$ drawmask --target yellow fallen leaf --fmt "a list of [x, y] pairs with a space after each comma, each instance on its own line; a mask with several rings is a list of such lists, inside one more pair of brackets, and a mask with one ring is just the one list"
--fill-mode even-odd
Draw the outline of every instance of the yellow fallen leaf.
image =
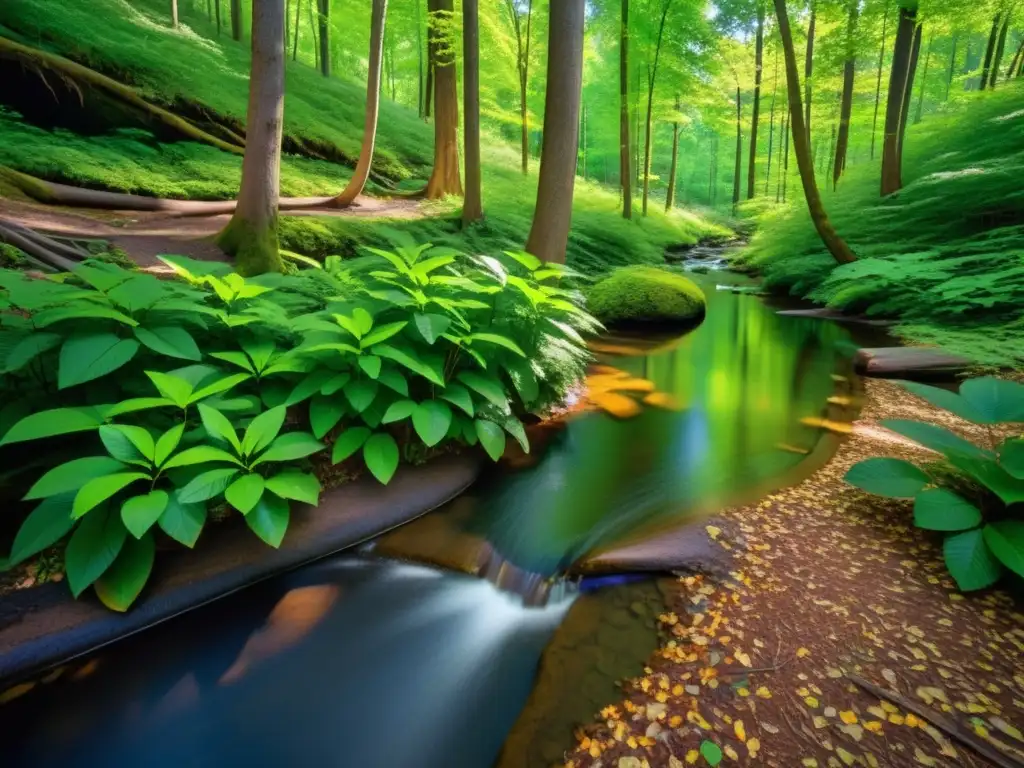
[[921, 720], [911, 713], [906, 716], [905, 720], [905, 724], [909, 727], [916, 727], [921, 724]]
[[747, 741], [747, 747], [749, 754], [753, 757], [760, 747], [760, 742], [758, 738], [752, 738]]
[[742, 720], [736, 720], [734, 724], [734, 731], [736, 736], [739, 741], [746, 742], [746, 734], [744, 724]]
[[890, 723], [897, 725], [903, 725], [905, 722], [905, 717], [899, 714], [891, 714], [888, 719]]
[[798, 658], [802, 658], [806, 657], [810, 655], [810, 651], [805, 647], [801, 647], [797, 649], [796, 655]]
[[877, 734], [882, 732], [883, 728], [882, 723], [878, 721], [868, 721], [863, 724], [865, 729], [872, 732]]
[[916, 747], [914, 754], [916, 761], [920, 764], [932, 768], [938, 765], [938, 762], [933, 758], [929, 756], [918, 747]]
[[828, 727], [828, 721], [824, 717], [820, 716], [813, 716], [813, 722], [814, 726], [818, 729], [823, 729]]
[[748, 668], [752, 666], [751, 661], [749, 655], [741, 651], [736, 650], [733, 654], [736, 660], [740, 662], [743, 666]]
[[852, 711], [846, 710], [848, 711], [840, 711], [840, 719], [845, 723], [849, 725], [856, 723], [858, 719], [856, 714]]
[[730, 758], [730, 760], [736, 761], [740, 758], [734, 747], [726, 745], [723, 750], [726, 756]]
[[711, 525], [707, 525], [706, 530], [708, 534], [712, 540], [717, 540], [722, 530], [715, 526]]
[[805, 697], [804, 701], [808, 707], [813, 708], [819, 708], [819, 702], [817, 698], [812, 696], [807, 696], [809, 697]]
[[844, 765], [848, 766], [853, 765], [856, 761], [855, 756], [848, 751], [840, 747], [835, 750], [837, 754], [842, 761]]
[[756, 696], [764, 699], [768, 699], [772, 698], [772, 695], [768, 688], [764, 686], [760, 686], [756, 691]]
[[803, 758], [801, 765], [805, 768], [818, 768], [819, 764], [815, 758]]
[[699, 753], [698, 750], [692, 749], [687, 752], [685, 759], [686, 763], [691, 765], [696, 764], [699, 757]]

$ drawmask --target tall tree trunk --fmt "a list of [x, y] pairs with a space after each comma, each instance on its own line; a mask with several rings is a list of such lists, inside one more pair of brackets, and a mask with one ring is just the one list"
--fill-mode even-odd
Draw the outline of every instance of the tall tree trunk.
[[999, 35], [992, 64], [988, 88], [993, 89], [996, 87], [1002, 58], [1004, 53], [1010, 18], [1010, 13], [1006, 13]]
[[559, 0], [549, 4], [548, 60], [542, 147], [536, 207], [526, 250], [545, 261], [564, 263], [570, 228], [575, 177], [575, 153], [578, 142], [579, 112], [582, 87], [584, 27], [586, 0]]
[[713, 134], [710, 141], [708, 180], [708, 203], [709, 207], [713, 207], [714, 203], [713, 193], [714, 179], [714, 169], [716, 156], [715, 151], [715, 137]]
[[421, 7], [422, 0], [413, 0], [415, 7], [416, 42], [417, 52], [417, 101], [418, 117], [424, 118], [424, 68], [423, 45]]
[[856, 60], [855, 36], [857, 23], [858, 7], [857, 2], [850, 3], [847, 28], [847, 46], [846, 59], [844, 63], [844, 72], [840, 111], [840, 123], [838, 136], [835, 147], [835, 160], [833, 170], [833, 189], [837, 186], [840, 177], [845, 169], [848, 149]]
[[429, 32], [432, 39], [431, 52], [433, 59], [434, 83], [434, 167], [425, 191], [427, 199], [436, 199], [452, 194], [460, 196], [463, 192], [459, 167], [458, 130], [459, 117], [455, 57], [446, 41], [441, 38], [447, 22], [452, 18], [454, 4], [452, 0], [429, 0], [428, 5], [431, 20]]
[[179, 25], [178, 10], [178, 0], [170, 0], [170, 12], [172, 28], [177, 29]]
[[955, 66], [959, 34], [958, 32], [954, 32], [952, 39], [951, 53], [948, 68], [945, 90], [945, 100], [948, 100], [953, 79]]
[[639, 186], [642, 182], [641, 176], [642, 172], [640, 149], [641, 119], [640, 106], [640, 100], [642, 80], [641, 70], [637, 67], [637, 77], [636, 86], [634, 90], [634, 103], [632, 113], [635, 121], [632, 135], [633, 143], [632, 150], [634, 154], [632, 166], [635, 172], [635, 183]]
[[521, 170], [524, 175], [528, 173], [529, 157], [530, 153], [529, 144], [528, 92], [529, 59], [531, 42], [532, 8], [533, 0], [527, 1], [526, 23], [524, 31], [521, 15], [516, 0], [506, 0], [509, 13], [515, 35], [517, 50], [517, 57], [516, 62], [519, 90], [519, 104], [521, 136]]
[[788, 116], [784, 111], [781, 122], [781, 129], [779, 145], [779, 156], [776, 164], [777, 168], [776, 203], [780, 203], [782, 199], [783, 171], [784, 171], [783, 148], [785, 144], [788, 155]]
[[810, 215], [817, 231], [824, 244], [837, 262], [841, 264], [852, 263], [857, 259], [844, 240], [838, 235], [827, 216], [818, 191], [811, 162], [808, 134], [803, 119], [798, 71], [791, 30], [784, 0], [774, 0], [785, 59], [791, 123], [791, 131], [801, 180]]
[[381, 72], [381, 65], [387, 8], [387, 0], [372, 0], [370, 36], [366, 98], [366, 111], [364, 119], [364, 132], [359, 158], [352, 177], [344, 190], [329, 203], [330, 207], [347, 207], [361, 194], [369, 176], [374, 152], [376, 130], [378, 121]]
[[234, 259], [239, 272], [246, 275], [282, 270], [283, 266], [278, 246], [278, 210], [284, 98], [284, 0], [261, 0], [253, 5], [251, 43], [252, 55], [246, 128], [246, 141], [237, 206], [228, 225], [217, 235], [217, 244]]
[[987, 86], [992, 62], [999, 34], [1001, 17], [1001, 13], [997, 13], [994, 17], [985, 53], [980, 86], [980, 90], [984, 90]]
[[434, 76], [433, 57], [431, 53], [431, 46], [428, 41], [428, 51], [427, 68], [424, 95], [424, 119], [429, 121], [431, 117], [433, 100], [433, 90]]
[[582, 177], [586, 180], [588, 175], [587, 170], [587, 155], [588, 143], [587, 120], [588, 115], [586, 103], [584, 99], [581, 106], [582, 110], [580, 143], [582, 162]]
[[1005, 80], [1009, 81], [1018, 70], [1018, 65], [1024, 52], [1024, 38], [1023, 36], [1012, 60], [1009, 68], [1006, 73]]
[[876, 88], [870, 150], [870, 159], [874, 160], [875, 150], [875, 141], [880, 103], [880, 92], [884, 60], [886, 30], [888, 17], [891, 4], [886, 2], [883, 20], [882, 35], [879, 52], [877, 71]]
[[[296, 4], [294, 28], [293, 61], [297, 61], [297, 56], [299, 44], [300, 24], [300, 14], [303, 0], [296, 0]], [[219, 6], [220, 0], [217, 0]]]
[[320, 50], [318, 40], [318, 35], [317, 24], [313, 8], [314, 4], [317, 0], [309, 0], [307, 7], [308, 15], [308, 20], [311, 34], [313, 39], [314, 61], [314, 66], [318, 71], [320, 68]]
[[291, 17], [290, 13], [292, 0], [286, 0], [285, 7], [285, 22], [284, 35], [286, 58], [289, 46], [291, 42], [291, 26], [290, 21]]
[[329, 77], [331, 73], [330, 28], [330, 0], [319, 0], [318, 16], [320, 59], [320, 70], [324, 77]]
[[770, 105], [769, 139], [768, 144], [765, 190], [765, 195], [769, 194], [771, 168], [773, 155], [774, 135], [774, 119], [778, 80], [778, 48], [775, 52], [772, 98]]
[[764, 28], [765, 13], [760, 1], [758, 0], [757, 7], [757, 22], [755, 44], [755, 80], [753, 97], [747, 181], [747, 199], [753, 199], [755, 195], [757, 145], [759, 121], [760, 98], [763, 64]]
[[815, 3], [811, 2], [810, 15], [808, 28], [805, 61], [805, 109], [804, 122], [808, 143], [810, 145], [811, 133], [811, 114], [812, 98], [813, 56], [815, 37], [816, 15]]
[[901, 169], [899, 163], [898, 149], [901, 130], [901, 112], [907, 85], [916, 26], [916, 10], [901, 7], [894, 45], [886, 108], [882, 155], [881, 184], [881, 195], [886, 196], [902, 188]]
[[830, 128], [829, 155], [827, 164], [826, 165], [826, 171], [832, 167], [836, 160], [836, 143], [837, 135], [835, 123], [833, 122]]
[[214, 0], [215, 6], [215, 14], [217, 34], [220, 38], [222, 27], [221, 0]]
[[230, 0], [230, 8], [231, 22], [232, 38], [237, 41], [241, 41], [242, 37], [242, 13], [241, 0]]
[[[666, 201], [665, 210], [669, 211], [673, 206], [675, 198], [675, 191], [677, 175], [678, 159], [679, 133], [680, 126], [678, 120], [673, 120], [673, 136], [668, 184], [666, 195]], [[677, 94], [675, 101], [675, 109], [677, 113], [681, 110], [680, 98]]]
[[647, 106], [646, 115], [642, 197], [642, 215], [646, 217], [648, 206], [650, 169], [652, 146], [652, 124], [653, 98], [665, 23], [672, 0], [663, 0], [662, 11], [660, 19], [656, 44], [653, 65], [649, 70], [647, 94]]
[[933, 42], [934, 38], [934, 32], [930, 34], [928, 44], [926, 49], [924, 66], [915, 113], [914, 124], [918, 123], [922, 120], [924, 98], [927, 85], [927, 80]]
[[915, 32], [903, 101], [901, 106], [900, 127], [897, 148], [897, 166], [900, 176], [900, 185], [902, 188], [902, 163], [904, 143], [909, 117], [910, 106], [912, 99], [915, 76], [920, 52], [922, 33], [922, 25], [918, 25]]
[[463, 18], [463, 83], [464, 105], [464, 130], [466, 189], [462, 218], [464, 224], [480, 220], [483, 216], [481, 192], [480, 125], [479, 66], [479, 21], [478, 0], [462, 0]]
[[213, 22], [213, 5], [212, 0], [206, 0], [206, 7], [207, 11], [208, 21]]
[[621, 0], [620, 57], [620, 180], [623, 196], [623, 218], [632, 219], [632, 179], [630, 159], [630, 128], [628, 74], [629, 76], [629, 0]]
[[737, 80], [736, 91], [736, 137], [732, 209], [733, 215], [736, 214], [740, 197], [741, 182], [742, 146], [742, 131], [741, 127], [742, 117], [742, 111], [741, 90]]
[[787, 200], [788, 174], [790, 150], [790, 138], [793, 128], [791, 119], [787, 114], [786, 123], [786, 128], [784, 132], [785, 136], [785, 149], [783, 159], [782, 201], [784, 205]]

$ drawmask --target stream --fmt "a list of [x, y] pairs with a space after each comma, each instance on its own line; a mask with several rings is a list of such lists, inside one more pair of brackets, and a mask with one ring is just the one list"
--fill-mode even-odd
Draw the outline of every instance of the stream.
[[[252, 587], [101, 650], [1, 708], [5, 766], [109, 768], [192, 766], [380, 766], [384, 768], [477, 768], [549, 765], [573, 744], [572, 727], [617, 698], [615, 680], [637, 673], [656, 642], [657, 582], [631, 576], [561, 578], [600, 552], [612, 557], [619, 545], [698, 523], [721, 506], [746, 502], [800, 476], [824, 434], [823, 420], [849, 420], [851, 335], [833, 322], [786, 316], [747, 291], [747, 279], [713, 269], [694, 275], [709, 296], [704, 324], [682, 335], [653, 338], [605, 337], [595, 344], [598, 365], [591, 379], [590, 406], [544, 437], [545, 445], [510, 469], [495, 471], [449, 505], [353, 553], [342, 554]], [[563, 680], [556, 690], [534, 689], [538, 661], [549, 645], [573, 650], [559, 661]]]

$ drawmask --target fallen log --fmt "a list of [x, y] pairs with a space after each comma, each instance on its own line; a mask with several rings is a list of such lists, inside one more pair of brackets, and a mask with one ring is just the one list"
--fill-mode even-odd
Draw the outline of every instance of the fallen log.
[[875, 377], [903, 377], [912, 379], [918, 377], [939, 377], [959, 373], [967, 369], [971, 364], [970, 360], [961, 356], [948, 353], [938, 348], [920, 347], [879, 347], [877, 348], [862, 348], [857, 351], [854, 361], [855, 370], [863, 375]]
[[80, 261], [58, 253], [54, 246], [61, 245], [55, 242], [46, 242], [50, 239], [35, 233], [30, 237], [11, 227], [6, 220], [0, 219], [0, 241], [16, 247], [32, 258], [54, 269], [67, 271], [73, 269]]

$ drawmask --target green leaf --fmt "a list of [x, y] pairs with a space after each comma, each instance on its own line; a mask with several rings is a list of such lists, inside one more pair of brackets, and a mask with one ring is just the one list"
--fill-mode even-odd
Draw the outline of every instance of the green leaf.
[[369, 333], [373, 326], [373, 319], [368, 311], [361, 307], [357, 307], [352, 313], [352, 317], [359, 332], [359, 336], [362, 337]]
[[149, 475], [137, 472], [130, 472], [126, 473], [118, 473], [95, 478], [84, 484], [77, 492], [73, 503], [72, 516], [77, 519], [81, 517], [100, 504], [116, 494], [132, 483], [141, 480], [149, 480]]
[[173, 456], [161, 467], [162, 471], [178, 467], [190, 466], [212, 462], [221, 462], [230, 463], [241, 466], [242, 462], [233, 454], [221, 448], [210, 445], [199, 445], [184, 450]]
[[345, 386], [344, 391], [350, 405], [356, 413], [360, 413], [370, 406], [375, 398], [379, 388], [378, 382], [366, 379], [359, 379], [350, 382]]
[[147, 494], [133, 497], [125, 501], [121, 507], [121, 515], [122, 521], [130, 533], [137, 539], [142, 537], [157, 521], [161, 516], [166, 508], [169, 500], [168, 494], [161, 490], [154, 490]]
[[107, 456], [79, 458], [55, 467], [43, 475], [30, 489], [24, 497], [25, 500], [41, 499], [78, 490], [88, 481], [97, 477], [114, 473], [126, 468], [123, 463]]
[[994, 558], [986, 543], [982, 530], [977, 529], [948, 536], [945, 540], [943, 550], [947, 568], [961, 590], [966, 591], [978, 590], [990, 586], [998, 580], [1002, 572], [999, 561]]
[[1024, 480], [1024, 440], [1020, 439], [1007, 439], [1000, 448], [1000, 463], [1004, 470], [1014, 478]]
[[255, 339], [243, 340], [240, 345], [244, 351], [252, 361], [255, 371], [262, 371], [267, 367], [277, 348], [275, 343], [270, 338], [257, 338]]
[[475, 432], [481, 444], [494, 462], [499, 461], [505, 450], [506, 440], [505, 433], [501, 426], [491, 421], [477, 419], [474, 423]]
[[239, 384], [252, 378], [250, 374], [233, 374], [207, 384], [200, 389], [194, 392], [189, 399], [189, 404], [196, 403], [208, 397], [228, 391]]
[[380, 343], [390, 338], [400, 332], [408, 323], [408, 321], [401, 321], [384, 325], [377, 328], [360, 340], [360, 345], [361, 349], [366, 349], [372, 346]]
[[432, 313], [418, 313], [414, 315], [414, 322], [417, 329], [420, 334], [428, 344], [433, 345], [440, 336], [447, 331], [451, 324], [451, 319], [446, 316]]
[[900, 380], [895, 382], [913, 394], [940, 408], [967, 420], [977, 423], [984, 423], [984, 415], [977, 410], [965, 399], [961, 395], [942, 388], [916, 382]]
[[267, 479], [265, 485], [268, 490], [280, 497], [306, 503], [314, 506], [318, 503], [321, 486], [315, 475], [292, 469], [288, 469]]
[[252, 465], [253, 466], [266, 462], [292, 461], [304, 458], [327, 447], [308, 432], [290, 432], [276, 438], [270, 446]]
[[356, 451], [365, 444], [371, 434], [371, 430], [363, 426], [349, 428], [340, 434], [334, 444], [332, 451], [332, 463], [337, 464], [353, 455]]
[[394, 361], [422, 376], [438, 386], [445, 386], [441, 370], [429, 364], [411, 352], [385, 344], [379, 344], [374, 347], [375, 354]]
[[986, 456], [980, 458], [966, 457], [959, 454], [951, 454], [947, 457], [954, 466], [970, 475], [976, 480], [997, 495], [1007, 505], [1024, 501], [1024, 480], [1016, 479], [1005, 471], [994, 459]]
[[518, 262], [531, 272], [540, 268], [544, 264], [541, 260], [535, 256], [526, 252], [514, 251], [505, 251], [504, 254]]
[[722, 761], [723, 753], [721, 748], [715, 743], [709, 740], [703, 740], [699, 749], [700, 754], [707, 762], [711, 766], [718, 766]]
[[529, 441], [522, 423], [515, 415], [508, 415], [504, 422], [504, 427], [509, 434], [514, 438], [526, 454], [530, 454], [530, 446]]
[[148, 430], [142, 427], [127, 425], [105, 425], [99, 429], [101, 439], [115, 457], [125, 461], [129, 460], [131, 448], [118, 441], [118, 456], [110, 447], [116, 439], [114, 435], [119, 435], [123, 438], [142, 456], [151, 462], [155, 457], [155, 442]]
[[109, 609], [124, 613], [140, 595], [151, 574], [155, 555], [155, 544], [151, 535], [147, 534], [140, 539], [127, 539], [111, 566], [95, 581], [94, 588], [99, 599]]
[[290, 514], [289, 503], [285, 500], [272, 494], [264, 494], [256, 506], [245, 518], [247, 525], [259, 538], [272, 547], [278, 548], [282, 542], [288, 526]]
[[912, 498], [930, 482], [929, 476], [910, 462], [897, 459], [874, 457], [855, 463], [846, 474], [844, 478], [846, 482], [870, 493], [891, 498]]
[[244, 474], [233, 481], [225, 490], [225, 500], [243, 514], [248, 514], [258, 503], [264, 492], [264, 481], [261, 475], [253, 473]]
[[957, 454], [968, 456], [980, 457], [990, 454], [947, 429], [937, 425], [912, 420], [894, 419], [887, 419], [880, 422], [882, 426], [906, 437], [926, 447], [946, 455]]
[[91, 407], [80, 407], [78, 408], [59, 408], [31, 414], [18, 421], [0, 440], [1, 445], [95, 429], [103, 423], [103, 417], [99, 409]]
[[386, 485], [393, 476], [397, 468], [399, 460], [399, 450], [397, 444], [392, 436], [386, 433], [374, 433], [365, 443], [363, 447], [363, 456], [367, 467], [379, 482]]
[[246, 430], [242, 440], [242, 450], [248, 456], [258, 453], [271, 443], [281, 430], [286, 414], [286, 408], [282, 406], [277, 406], [266, 411], [253, 419]]
[[426, 259], [416, 264], [412, 271], [415, 276], [422, 278], [426, 278], [430, 272], [453, 263], [455, 260], [454, 256], [449, 254], [441, 254]]
[[180, 442], [186, 424], [183, 422], [172, 427], [163, 434], [156, 442], [154, 456], [154, 464], [159, 468], [174, 451]]
[[469, 371], [460, 372], [457, 378], [473, 390], [504, 411], [508, 409], [508, 401], [503, 387], [498, 379], [492, 376], [480, 374]]
[[400, 421], [411, 416], [417, 407], [414, 401], [407, 399], [394, 401], [388, 408], [382, 418], [382, 423], [388, 424]]
[[72, 593], [76, 598], [100, 577], [113, 563], [125, 543], [127, 532], [116, 510], [106, 507], [86, 516], [76, 528], [69, 541], [65, 551], [65, 570]]
[[315, 437], [322, 438], [338, 423], [346, 409], [345, 401], [340, 397], [328, 397], [319, 394], [311, 399], [309, 409], [310, 423]]
[[429, 400], [417, 405], [412, 413], [412, 420], [415, 431], [426, 446], [431, 447], [438, 444], [446, 435], [452, 421], [452, 412], [448, 405], [438, 401]]
[[386, 386], [390, 389], [408, 398], [409, 392], [408, 383], [406, 378], [401, 372], [389, 368], [385, 368], [378, 377], [378, 381]]
[[214, 498], [221, 495], [240, 470], [233, 468], [225, 468], [206, 471], [197, 476], [177, 492], [178, 502], [184, 504], [193, 504]]
[[96, 304], [83, 302], [79, 302], [72, 305], [45, 310], [34, 315], [32, 319], [35, 327], [41, 329], [62, 321], [70, 320], [99, 319], [110, 319], [128, 326], [138, 326], [137, 322], [126, 315], [113, 309]]
[[475, 410], [473, 400], [467, 388], [457, 383], [450, 383], [439, 396], [443, 399], [455, 405], [472, 418], [475, 414]]
[[490, 333], [475, 333], [467, 335], [467, 339], [476, 342], [484, 342], [497, 345], [509, 350], [520, 356], [525, 358], [526, 354], [513, 340], [502, 335]]
[[931, 488], [919, 492], [916, 497], [914, 508], [914, 522], [917, 527], [930, 530], [945, 531], [961, 531], [977, 527], [982, 521], [981, 511], [955, 493], [942, 488]]
[[74, 492], [66, 492], [47, 498], [35, 507], [19, 528], [13, 544], [7, 567], [13, 566], [53, 545], [71, 530], [75, 523], [71, 515]]
[[65, 339], [62, 335], [54, 333], [36, 332], [29, 335], [16, 344], [7, 355], [5, 363], [0, 369], [9, 372], [15, 372], [20, 370], [38, 356], [58, 346]]
[[960, 395], [974, 409], [982, 415], [983, 423], [1024, 422], [1024, 384], [988, 376], [971, 379], [963, 383], [960, 389]]
[[140, 326], [134, 329], [134, 333], [137, 339], [144, 345], [155, 352], [169, 357], [197, 361], [201, 360], [202, 354], [192, 336], [183, 328], [172, 326], [145, 328]]
[[983, 533], [985, 541], [991, 551], [1002, 564], [1019, 575], [1024, 577], [1024, 522], [1017, 520], [1003, 520], [985, 526]]
[[193, 385], [187, 380], [175, 375], [152, 371], [145, 371], [146, 375], [152, 382], [160, 394], [165, 398], [172, 400], [178, 407], [183, 408], [188, 405], [193, 394]]
[[260, 369], [254, 366], [251, 360], [244, 352], [233, 350], [232, 351], [216, 352], [210, 353], [211, 357], [230, 363], [251, 373], [258, 373]]
[[170, 496], [166, 507], [158, 522], [161, 529], [169, 536], [187, 547], [193, 548], [207, 519], [206, 505], [202, 503], [185, 504], [180, 501], [176, 492]]
[[336, 373], [323, 384], [320, 390], [320, 395], [329, 396], [334, 394], [343, 388], [351, 378], [350, 374], [346, 372]]
[[235, 430], [229, 419], [218, 410], [200, 402], [198, 409], [202, 423], [210, 438], [229, 444], [238, 454], [242, 454], [242, 447]]
[[358, 358], [359, 367], [372, 379], [377, 379], [380, 374], [382, 366], [382, 362], [381, 358], [375, 355], [363, 355]]
[[328, 381], [334, 375], [332, 371], [321, 369], [313, 372], [308, 375], [294, 387], [286, 399], [284, 404], [287, 406], [295, 405], [311, 397], [319, 392], [326, 381]]
[[133, 339], [122, 339], [111, 333], [95, 333], [87, 335], [73, 336], [65, 341], [60, 350], [58, 372], [58, 388], [63, 389], [96, 379], [115, 371], [130, 361], [135, 355], [139, 347], [139, 342]]
[[539, 383], [529, 361], [512, 359], [503, 363], [515, 388], [519, 394], [523, 404], [530, 405], [538, 399], [540, 392]]
[[172, 406], [181, 408], [181, 406], [168, 398], [147, 397], [145, 398], [134, 398], [120, 402], [106, 408], [105, 413], [106, 418], [111, 418], [128, 413], [132, 413], [155, 408]]

